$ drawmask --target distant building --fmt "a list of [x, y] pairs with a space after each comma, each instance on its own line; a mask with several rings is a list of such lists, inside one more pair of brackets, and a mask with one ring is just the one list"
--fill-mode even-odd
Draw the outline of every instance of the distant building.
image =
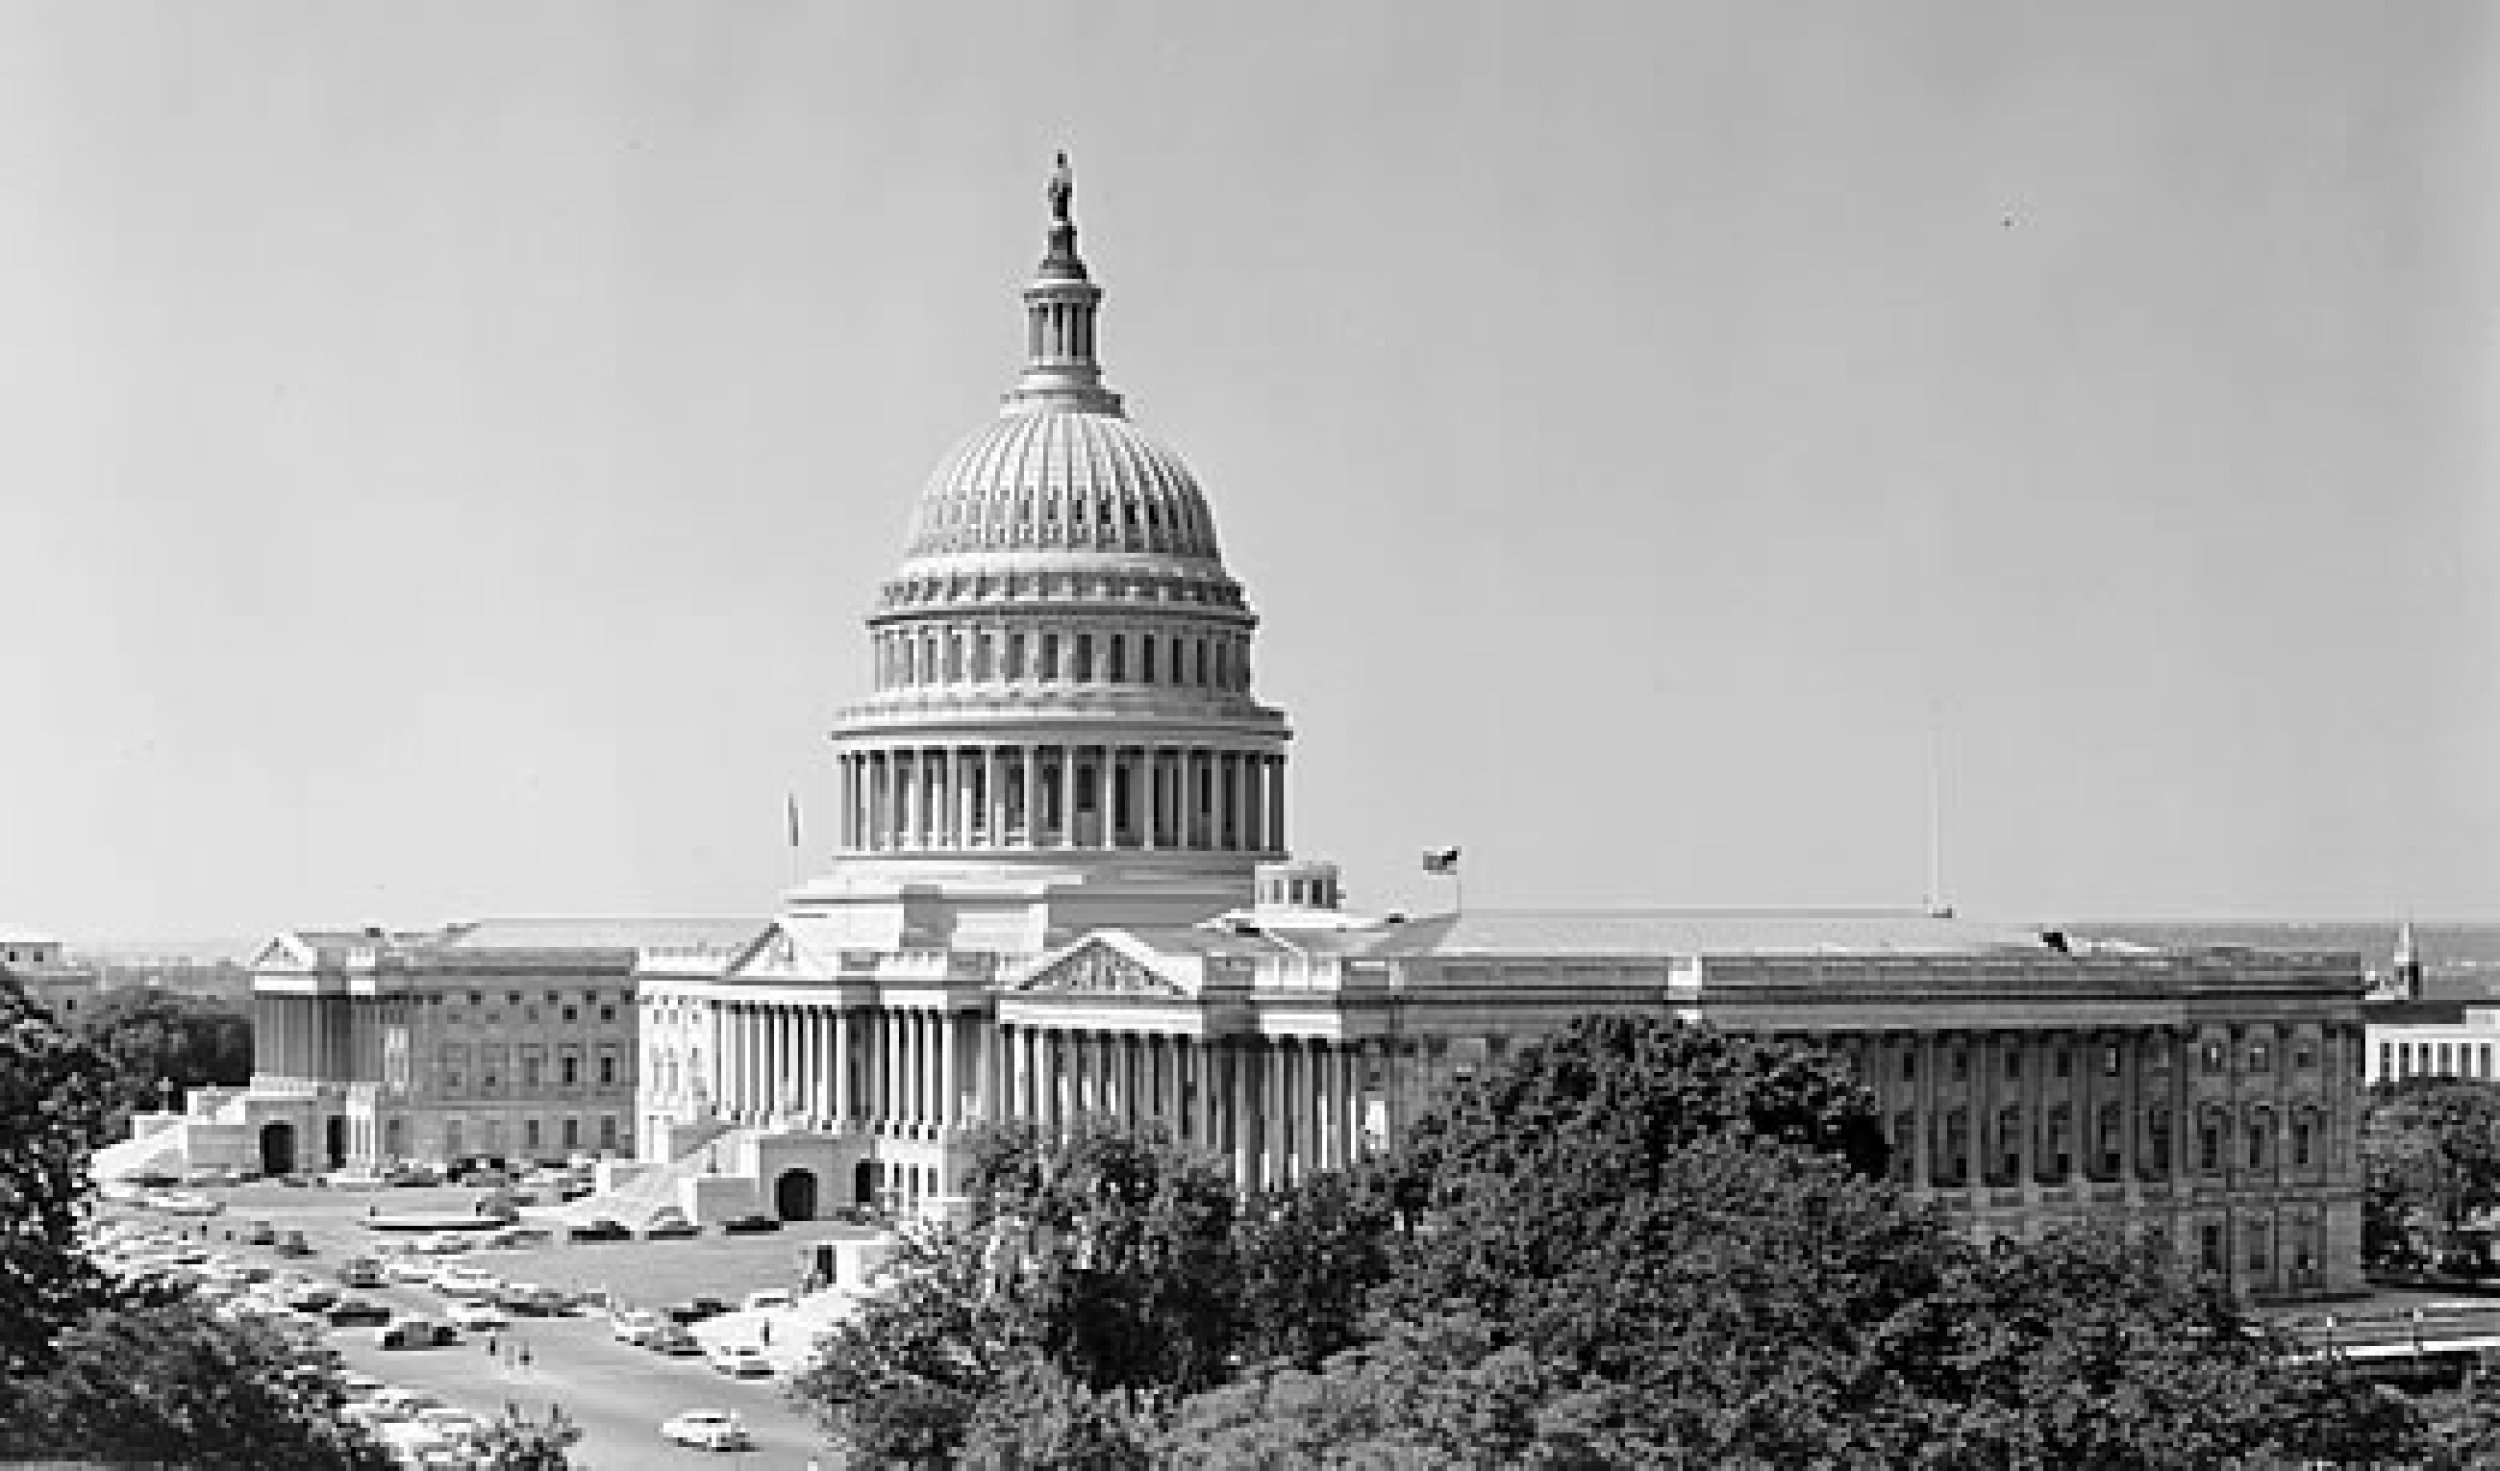
[[58, 963], [63, 958], [61, 941], [25, 928], [0, 925], [0, 966], [43, 965]]
[[2430, 1076], [2495, 1081], [2500, 1076], [2500, 978], [2477, 966], [2431, 966], [2409, 921], [2400, 930], [2389, 964], [2364, 1009], [2367, 1038], [2367, 1082], [2372, 1083]]

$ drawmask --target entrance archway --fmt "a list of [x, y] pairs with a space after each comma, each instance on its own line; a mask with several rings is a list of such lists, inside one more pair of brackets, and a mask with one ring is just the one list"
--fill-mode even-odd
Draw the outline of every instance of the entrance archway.
[[879, 1167], [875, 1161], [861, 1160], [854, 1168], [854, 1204], [861, 1206], [872, 1206], [876, 1204], [879, 1181]]
[[348, 1135], [347, 1122], [343, 1117], [333, 1116], [326, 1121], [324, 1135], [326, 1156], [330, 1167], [335, 1169], [344, 1165], [346, 1160]]
[[258, 1137], [262, 1174], [270, 1176], [282, 1176], [294, 1173], [296, 1166], [296, 1142], [294, 1125], [284, 1122], [271, 1122], [263, 1126]]
[[813, 1170], [794, 1168], [784, 1171], [778, 1178], [775, 1188], [775, 1209], [783, 1221], [806, 1221], [815, 1219], [818, 1208], [818, 1180]]

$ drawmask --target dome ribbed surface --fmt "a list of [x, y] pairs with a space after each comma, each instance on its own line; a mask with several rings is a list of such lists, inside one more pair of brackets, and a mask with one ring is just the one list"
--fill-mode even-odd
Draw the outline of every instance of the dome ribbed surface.
[[1007, 416], [972, 435], [943, 460], [922, 495], [909, 545], [909, 556], [1028, 549], [1152, 553], [1214, 560], [1220, 557], [1212, 519], [1194, 477], [1177, 454], [1118, 415], [1041, 409]]

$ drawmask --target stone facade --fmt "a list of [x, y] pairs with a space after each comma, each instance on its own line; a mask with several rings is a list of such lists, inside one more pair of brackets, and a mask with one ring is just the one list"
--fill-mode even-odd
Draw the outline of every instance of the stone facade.
[[538, 1160], [634, 1149], [637, 988], [642, 973], [719, 967], [753, 922], [498, 920], [412, 933], [295, 931], [271, 939], [254, 959], [255, 1072], [250, 1088], [227, 1107], [256, 1134], [258, 1167], [271, 1173], [479, 1155]]

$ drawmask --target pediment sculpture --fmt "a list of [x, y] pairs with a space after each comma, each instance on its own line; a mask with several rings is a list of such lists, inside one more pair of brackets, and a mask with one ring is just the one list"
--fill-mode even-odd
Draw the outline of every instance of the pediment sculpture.
[[1035, 973], [1020, 989], [1030, 992], [1098, 993], [1172, 996], [1181, 994], [1180, 989], [1154, 969], [1106, 945], [1094, 943]]

